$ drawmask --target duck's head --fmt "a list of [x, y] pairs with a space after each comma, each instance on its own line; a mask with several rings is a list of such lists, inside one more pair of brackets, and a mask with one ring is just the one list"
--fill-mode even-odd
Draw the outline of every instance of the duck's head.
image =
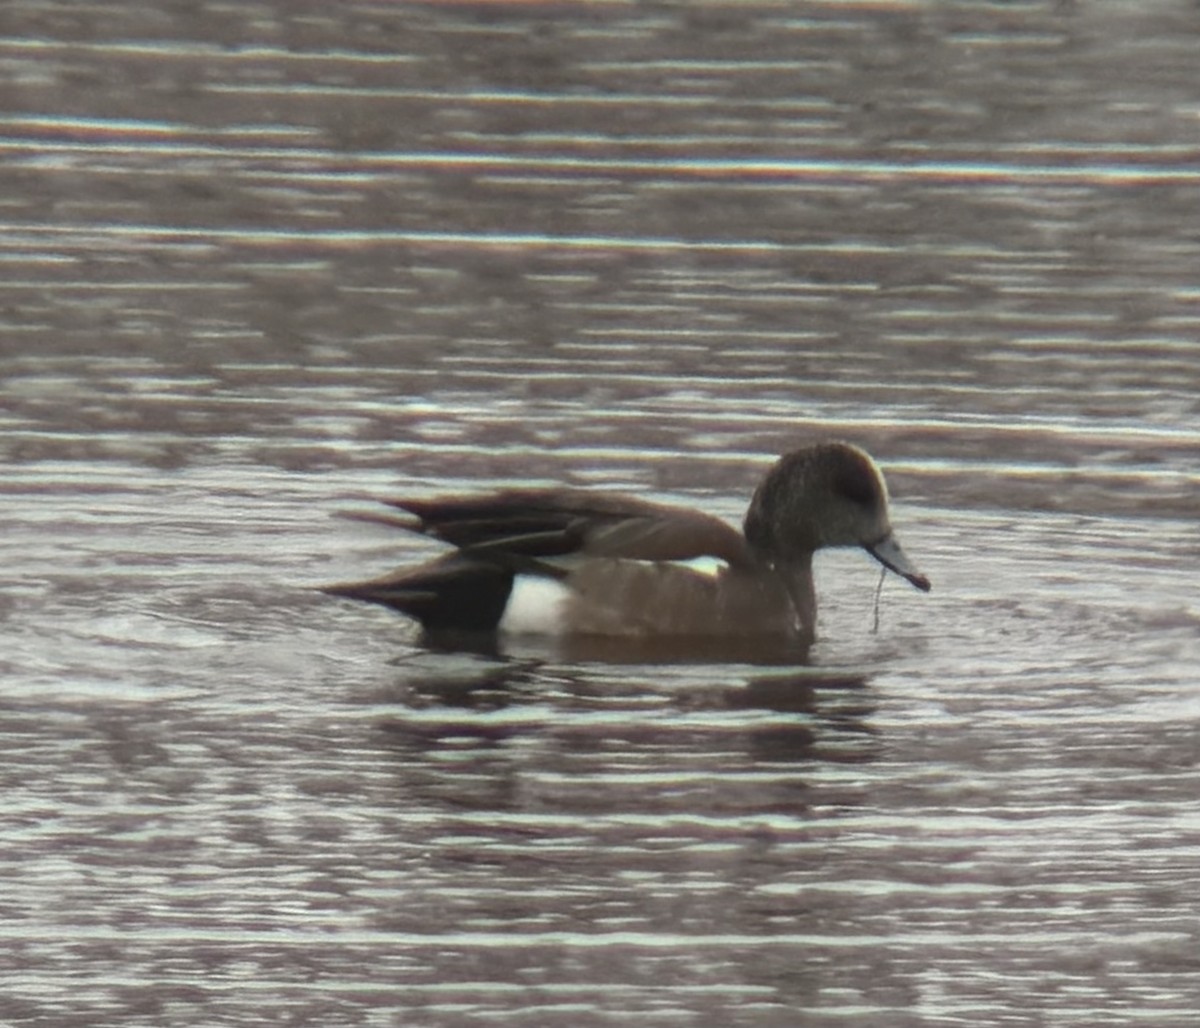
[[867, 452], [847, 442], [826, 442], [798, 449], [782, 456], [771, 468], [753, 496], [744, 524], [745, 537], [759, 558], [771, 564], [809, 562], [814, 551], [823, 547], [861, 546], [885, 567], [927, 592], [931, 584], [906, 555], [895, 538], [889, 521], [887, 488], [882, 474]]

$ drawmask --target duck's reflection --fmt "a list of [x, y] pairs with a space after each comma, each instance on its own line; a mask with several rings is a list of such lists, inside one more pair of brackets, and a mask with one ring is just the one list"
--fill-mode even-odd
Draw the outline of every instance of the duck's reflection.
[[622, 637], [598, 635], [553, 636], [500, 636], [495, 633], [439, 630], [422, 632], [419, 645], [433, 652], [451, 654], [456, 652], [521, 661], [533, 661], [620, 666], [643, 664], [683, 665], [732, 663], [771, 667], [790, 667], [807, 664], [811, 643], [767, 636], [742, 638], [656, 635]]
[[458, 646], [451, 652], [421, 651], [396, 660], [398, 675], [384, 703], [390, 708], [379, 723], [392, 744], [406, 750], [452, 743], [461, 750], [475, 743], [485, 748], [519, 741], [528, 753], [557, 754], [556, 762], [609, 761], [616, 765], [717, 763], [724, 756], [730, 763], [855, 763], [873, 760], [878, 743], [868, 720], [876, 707], [865, 672], [812, 666], [766, 669], [745, 665], [688, 665], [628, 664], [617, 667], [566, 663], [545, 659], [468, 655]]

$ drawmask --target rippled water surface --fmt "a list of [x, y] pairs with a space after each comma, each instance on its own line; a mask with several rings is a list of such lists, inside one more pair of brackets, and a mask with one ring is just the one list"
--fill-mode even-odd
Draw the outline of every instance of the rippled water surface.
[[[0, 1020], [12, 1025], [546, 1025], [1193, 1026], [1200, 1006], [1200, 618], [1195, 585], [1200, 444], [1200, 237], [1196, 232], [1200, 10], [1184, 2], [865, 4], [56, 4], [9, 3], [0, 22], [0, 262], [0, 557], [0, 784]], [[375, 573], [435, 553], [430, 543], [331, 515], [368, 497], [562, 481], [699, 505], [736, 522], [763, 469], [778, 452], [823, 435], [863, 444], [887, 469], [899, 536], [935, 584], [928, 597], [890, 579], [875, 610], [876, 571], [861, 553], [819, 557], [820, 639], [807, 666], [582, 659], [530, 643], [494, 654], [429, 650], [401, 617], [319, 595], [312, 585]]]

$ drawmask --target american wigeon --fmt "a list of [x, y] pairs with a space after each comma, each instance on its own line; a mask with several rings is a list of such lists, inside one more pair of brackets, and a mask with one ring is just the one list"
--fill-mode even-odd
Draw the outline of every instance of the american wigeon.
[[[326, 593], [389, 606], [419, 621], [430, 633], [438, 630], [591, 636], [727, 638], [784, 637], [800, 643], [812, 642], [817, 612], [812, 570], [813, 553], [822, 547], [861, 546], [885, 567], [927, 592], [931, 585], [904, 553], [891, 530], [884, 477], [866, 452], [845, 442], [824, 442], [787, 453], [772, 466], [754, 494], [741, 532], [709, 514], [626, 496], [575, 489], [513, 489], [486, 495], [386, 502], [410, 515], [362, 514], [355, 516], [434, 536], [456, 549], [427, 563], [364, 582], [329, 586]], [[714, 557], [722, 563], [713, 574], [682, 562]]]

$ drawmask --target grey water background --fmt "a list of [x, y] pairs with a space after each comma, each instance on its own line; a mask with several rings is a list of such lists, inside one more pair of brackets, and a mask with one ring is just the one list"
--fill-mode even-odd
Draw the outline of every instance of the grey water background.
[[[769, 4], [52, 3], [26, 0], [0, 13], [0, 447], [0, 1020], [9, 1025], [297, 1025], [1194, 1026], [1200, 1006], [1200, 618], [1196, 590], [1200, 417], [1200, 7], [1181, 2]], [[321, 596], [310, 587], [428, 557], [431, 544], [330, 516], [366, 497], [562, 481], [696, 504], [734, 520], [774, 454], [824, 435], [857, 441], [886, 467], [899, 537], [935, 583], [929, 596], [886, 582], [873, 632], [876, 572], [861, 553], [820, 558], [821, 636], [808, 667], [577, 662], [556, 654], [429, 652], [402, 618]]]

